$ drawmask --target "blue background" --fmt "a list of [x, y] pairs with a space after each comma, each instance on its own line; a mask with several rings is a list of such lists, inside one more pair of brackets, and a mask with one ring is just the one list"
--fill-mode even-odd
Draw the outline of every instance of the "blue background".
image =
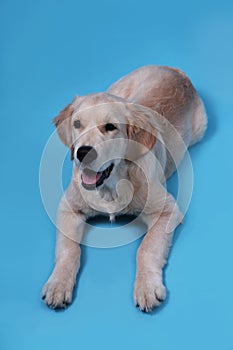
[[[0, 349], [5, 350], [93, 348], [112, 349], [206, 349], [233, 350], [233, 300], [232, 257], [233, 233], [232, 227], [233, 205], [232, 187], [233, 169], [232, 155], [233, 143], [233, 44], [233, 4], [231, 0], [159, 1], [137, 1], [123, 0], [113, 1], [5, 0], [1, 2], [0, 32], [1, 36], [1, 139], [1, 195], [0, 298], [1, 302], [0, 319]], [[74, 302], [65, 312], [55, 312], [48, 309], [40, 300], [40, 290], [52, 269], [55, 243], [55, 229], [46, 214], [41, 202], [38, 181], [39, 164], [42, 150], [53, 129], [50, 119], [76, 95], [105, 90], [117, 78], [142, 65], [159, 64], [180, 67], [189, 75], [205, 102], [209, 118], [209, 128], [204, 140], [190, 150], [193, 163], [195, 178], [193, 197], [184, 225], [177, 232], [175, 242], [165, 274], [169, 295], [164, 307], [150, 315], [141, 313], [134, 307], [132, 296], [135, 271], [135, 256], [140, 240], [125, 246], [113, 249], [99, 249], [83, 247], [83, 266]]]

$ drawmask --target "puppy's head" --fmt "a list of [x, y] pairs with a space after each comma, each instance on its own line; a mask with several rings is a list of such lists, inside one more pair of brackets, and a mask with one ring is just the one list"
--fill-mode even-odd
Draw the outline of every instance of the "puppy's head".
[[114, 176], [117, 172], [117, 169], [123, 158], [129, 161], [134, 161], [145, 154], [152, 149], [156, 141], [155, 133], [156, 129], [154, 123], [155, 119], [153, 111], [142, 106], [129, 103], [123, 99], [117, 97], [106, 93], [93, 94], [82, 97], [77, 97], [53, 120], [57, 128], [57, 131], [62, 142], [70, 148], [71, 156], [80, 172], [82, 186], [87, 190], [92, 190], [102, 186], [107, 183], [114, 182]]

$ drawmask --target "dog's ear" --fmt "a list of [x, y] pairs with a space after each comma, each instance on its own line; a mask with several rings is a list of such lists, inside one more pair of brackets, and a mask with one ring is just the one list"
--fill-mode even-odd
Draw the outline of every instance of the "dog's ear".
[[[142, 156], [151, 150], [155, 144], [156, 140], [156, 136], [155, 118], [154, 114], [152, 110], [143, 106], [134, 104], [128, 104], [127, 108], [129, 112], [127, 116], [128, 122], [127, 127], [126, 125], [127, 136], [129, 140], [129, 144], [127, 149], [127, 153], [126, 155], [129, 160], [134, 160]], [[130, 143], [130, 140], [135, 141]]]
[[74, 111], [74, 107], [73, 102], [69, 104], [59, 113], [59, 115], [54, 118], [53, 117], [53, 122], [57, 129], [58, 134], [61, 140], [64, 144], [70, 148], [71, 156], [71, 160], [75, 159], [74, 158], [74, 148], [72, 143], [71, 122], [71, 118], [72, 114]]

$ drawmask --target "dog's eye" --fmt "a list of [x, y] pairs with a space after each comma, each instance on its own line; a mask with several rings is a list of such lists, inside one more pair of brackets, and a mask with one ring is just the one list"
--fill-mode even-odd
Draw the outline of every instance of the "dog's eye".
[[74, 128], [80, 128], [81, 126], [80, 120], [75, 120], [73, 124], [74, 126]]
[[116, 130], [117, 128], [114, 124], [110, 123], [106, 123], [108, 124], [105, 124], [104, 128], [105, 126], [105, 130], [106, 132]]

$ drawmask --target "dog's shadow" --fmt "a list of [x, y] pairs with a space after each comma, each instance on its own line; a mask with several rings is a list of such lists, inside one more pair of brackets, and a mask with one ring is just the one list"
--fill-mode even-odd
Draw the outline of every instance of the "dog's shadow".
[[[213, 102], [210, 98], [207, 93], [200, 91], [199, 92], [200, 96], [204, 104], [206, 110], [207, 118], [207, 128], [204, 136], [202, 140], [195, 145], [194, 149], [198, 149], [198, 145], [200, 145], [207, 142], [216, 134], [218, 127], [218, 121], [216, 111], [216, 109]], [[193, 148], [194, 147], [191, 147], [191, 151]]]

